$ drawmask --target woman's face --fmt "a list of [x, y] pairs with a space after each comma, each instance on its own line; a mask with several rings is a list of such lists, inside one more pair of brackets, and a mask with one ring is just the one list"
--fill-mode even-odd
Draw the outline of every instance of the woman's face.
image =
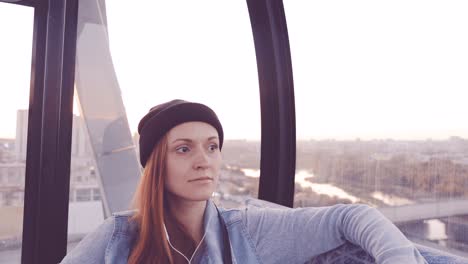
[[173, 128], [168, 132], [167, 173], [165, 181], [165, 189], [174, 197], [190, 201], [200, 201], [209, 199], [217, 186], [222, 159], [219, 147], [219, 140], [217, 130], [209, 124], [202, 122], [185, 122]]

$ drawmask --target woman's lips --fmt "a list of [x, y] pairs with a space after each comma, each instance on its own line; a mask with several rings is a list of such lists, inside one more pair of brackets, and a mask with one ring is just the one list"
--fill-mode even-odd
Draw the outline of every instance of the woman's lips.
[[209, 182], [207, 181], [213, 181], [213, 178], [209, 177], [199, 177], [201, 178], [197, 178], [189, 180], [189, 182], [194, 182], [205, 181]]

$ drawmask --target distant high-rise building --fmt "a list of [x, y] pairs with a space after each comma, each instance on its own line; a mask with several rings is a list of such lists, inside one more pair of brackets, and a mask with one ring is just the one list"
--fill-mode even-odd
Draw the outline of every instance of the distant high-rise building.
[[28, 110], [18, 110], [17, 113], [17, 121], [16, 130], [15, 147], [16, 159], [20, 162], [24, 162], [26, 159], [27, 134], [28, 126]]
[[[83, 120], [80, 116], [73, 115], [73, 127], [71, 152], [72, 156], [77, 157], [85, 157], [91, 155], [91, 150]], [[22, 162], [26, 161], [27, 132], [28, 128], [28, 110], [17, 110], [17, 125], [16, 129], [15, 150], [17, 161]]]
[[136, 131], [133, 135], [132, 139], [133, 141], [133, 143], [136, 149], [137, 157], [139, 154], [139, 140], [140, 136]]
[[87, 133], [85, 128], [84, 121], [80, 116], [73, 115], [73, 122], [72, 145], [72, 156], [76, 156], [80, 157], [89, 156], [91, 155], [91, 151]]

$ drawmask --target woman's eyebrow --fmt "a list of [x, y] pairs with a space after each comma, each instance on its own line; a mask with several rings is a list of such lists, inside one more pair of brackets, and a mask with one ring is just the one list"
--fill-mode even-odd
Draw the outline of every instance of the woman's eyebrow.
[[[189, 143], [193, 142], [193, 140], [188, 138], [179, 138], [175, 140], [171, 143], [174, 143], [178, 141], [188, 142]], [[207, 138], [207, 142], [208, 141], [215, 139], [219, 139], [218, 138], [217, 136], [214, 136]]]
[[188, 142], [190, 142], [188, 143], [193, 142], [193, 140], [185, 138], [180, 138], [175, 140], [171, 143], [174, 143], [178, 141], [181, 141]]

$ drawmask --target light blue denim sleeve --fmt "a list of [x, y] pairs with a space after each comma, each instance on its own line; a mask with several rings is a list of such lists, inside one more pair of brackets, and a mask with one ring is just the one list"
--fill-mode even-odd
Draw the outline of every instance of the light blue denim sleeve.
[[65, 256], [61, 263], [62, 264], [80, 264], [84, 263], [91, 264], [98, 264], [105, 263], [105, 254], [106, 248], [111, 237], [114, 229], [115, 220], [114, 217], [109, 217], [94, 231], [85, 236], [75, 248]]
[[329, 207], [303, 208], [291, 209], [262, 208], [250, 206], [243, 212], [243, 219], [251, 239], [256, 248], [257, 252], [264, 263], [303, 263], [315, 256], [333, 249], [341, 245], [347, 240], [361, 247], [376, 259], [377, 263], [387, 264], [392, 263], [427, 263], [412, 243], [387, 219], [377, 210], [366, 205], [337, 205]]

